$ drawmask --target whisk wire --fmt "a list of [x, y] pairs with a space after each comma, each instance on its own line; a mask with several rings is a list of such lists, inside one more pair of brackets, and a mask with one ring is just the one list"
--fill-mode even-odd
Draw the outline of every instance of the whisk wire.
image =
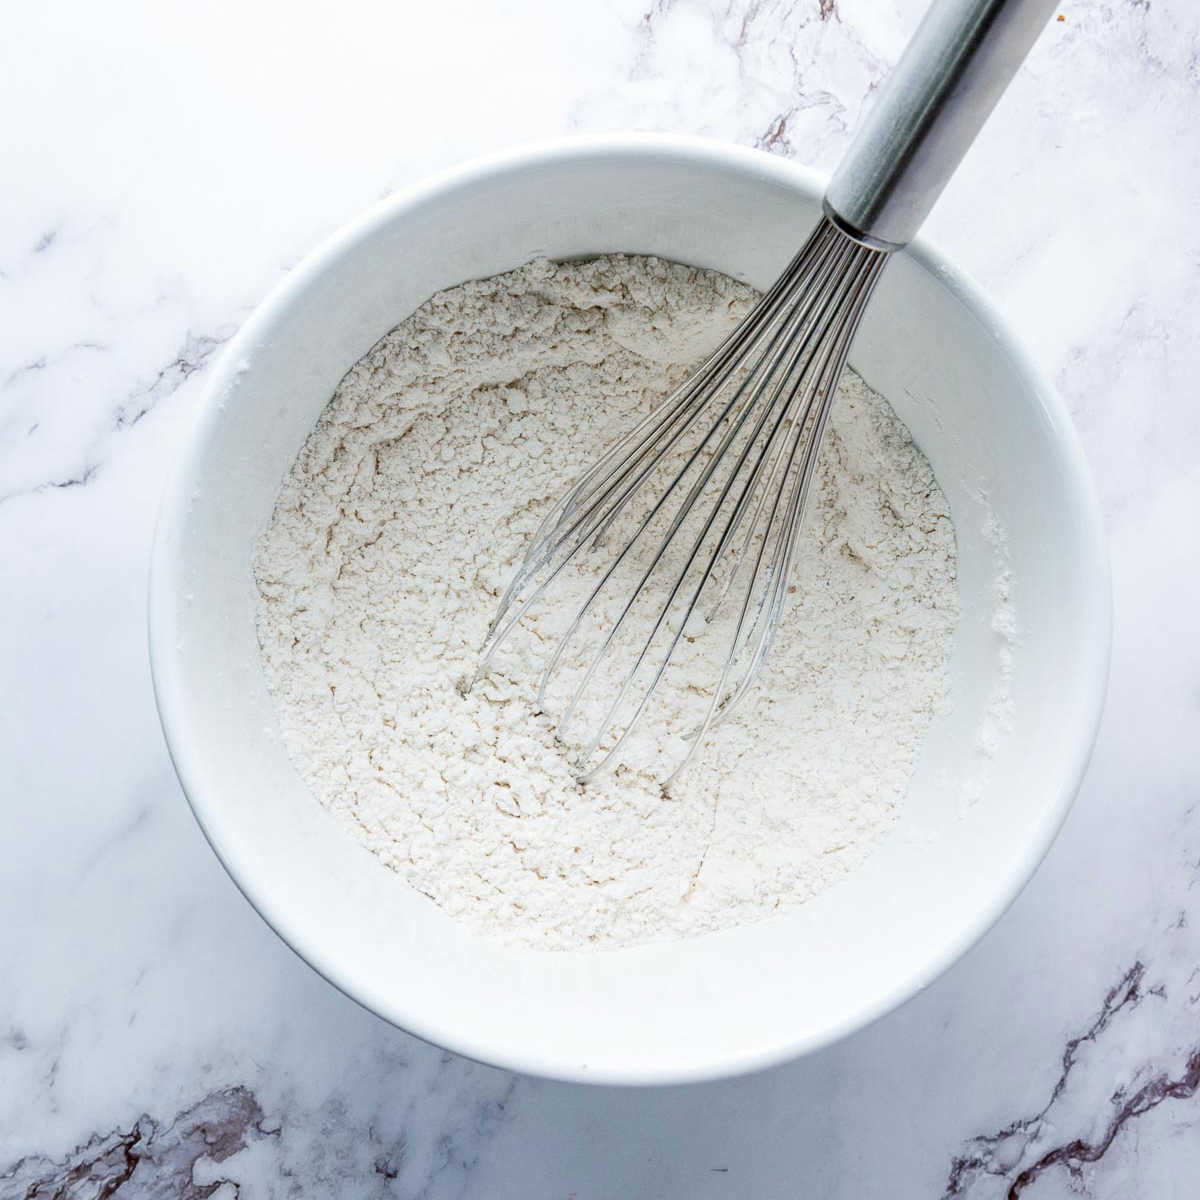
[[[548, 511], [534, 534], [522, 565], [503, 595], [488, 635], [490, 639], [513, 597], [541, 558], [550, 554], [557, 543], [549, 538], [592, 485], [616, 463], [626, 463], [621, 469], [622, 476], [633, 462], [627, 454], [628, 448], [638, 443], [648, 429], [659, 427], [664, 420], [673, 421], [680, 412], [685, 414], [691, 401], [701, 394], [711, 375], [721, 370], [749, 341], [757, 336], [763, 325], [774, 313], [782, 292], [793, 289], [812, 260], [811, 251], [818, 244], [828, 241], [827, 232], [820, 223], [801, 249], [769, 289], [755, 304], [745, 319], [723, 340], [662, 405], [652, 411], [612, 445]], [[607, 476], [597, 490], [603, 490], [609, 481]]]
[[[486, 673], [495, 651], [570, 563], [617, 518], [694, 423], [695, 417], [711, 397], [713, 371], [724, 370], [735, 351], [743, 358], [770, 332], [770, 322], [779, 311], [765, 302], [774, 296], [786, 313], [788, 300], [816, 276], [817, 285], [806, 292], [796, 317], [804, 316], [820, 294], [819, 288], [830, 271], [830, 256], [840, 248], [838, 238], [818, 226], [802, 250], [746, 319], [671, 398], [645, 418], [633, 432], [623, 438], [558, 502], [542, 523], [521, 566], [503, 596], [485, 642], [486, 649], [476, 673], [476, 680]], [[548, 683], [566, 647], [595, 600], [625, 557], [623, 553], [598, 583], [557, 649], [539, 687], [538, 705], [543, 706]], [[629, 541], [630, 549], [666, 503], [706, 445], [707, 437], [683, 465]], [[573, 547], [505, 621], [507, 610], [527, 582], [569, 542]], [[581, 501], [587, 481], [614, 458], [623, 463]], [[751, 378], [747, 376], [710, 429], [710, 437], [741, 398]], [[606, 506], [614, 491], [641, 465], [642, 469], [615, 501]], [[650, 431], [631, 455], [620, 456], [636, 434]], [[587, 506], [567, 529], [561, 530], [562, 522], [584, 502]], [[780, 324], [767, 348], [768, 354], [787, 328]]]
[[[551, 687], [585, 625], [598, 644], [571, 660], [578, 677], [569, 685], [556, 730], [563, 740], [604, 667], [616, 669], [613, 691], [588, 718], [599, 722], [581, 740], [575, 763], [579, 779], [590, 779], [613, 763], [644, 716], [685, 636], [702, 616], [702, 635], [714, 627], [733, 586], [742, 588], [729, 645], [701, 720], [684, 737], [687, 748], [667, 784], [685, 768], [707, 735], [744, 697], [770, 651], [786, 599], [804, 510], [838, 382], [855, 333], [889, 254], [857, 242], [828, 220], [822, 220], [788, 266], [744, 320], [665, 401], [612, 446], [548, 511], [504, 596], [488, 632], [476, 680], [488, 671], [498, 649], [572, 564], [582, 570], [588, 556], [602, 555], [596, 579], [555, 641], [541, 675], [537, 705], [548, 712]], [[629, 571], [632, 585], [610, 612], [597, 606]], [[631, 625], [632, 614], [648, 607], [646, 632]], [[616, 648], [631, 639], [629, 666], [622, 664]], [[607, 545], [619, 519], [628, 524], [614, 546]], [[652, 480], [661, 485], [640, 499]]]
[[[724, 491], [712, 507], [688, 559], [662, 609], [654, 630], [644, 643], [643, 656], [649, 649], [657, 632], [665, 620], [676, 595], [743, 466], [768, 415], [783, 401], [773, 428], [743, 486], [736, 505], [678, 623], [676, 631], [625, 730], [600, 762], [584, 775], [585, 779], [603, 770], [618, 753], [662, 679], [712, 571], [731, 542], [749, 504], [757, 492], [756, 519], [771, 488], [772, 479], [790, 441], [779, 435], [789, 424], [792, 430], [785, 477], [791, 473], [798, 448], [803, 444], [815, 398], [821, 394], [822, 368], [837, 337], [823, 341], [823, 356], [804, 359], [815, 334], [832, 311], [836, 312], [845, 297], [838, 291], [826, 295], [823, 308], [812, 325], [798, 330], [806, 335], [792, 353], [755, 432], [737, 460]], [[735, 656], [737, 640], [751, 604], [769, 537], [763, 536], [750, 586], [744, 599], [733, 649], [724, 661], [720, 680], [701, 728], [688, 735], [689, 750], [667, 780], [667, 787], [689, 762], [711, 722], [712, 714], [720, 703]], [[753, 522], [728, 574], [727, 587], [732, 584], [756, 528]], [[820, 436], [819, 430], [807, 441], [806, 468], [815, 462]], [[636, 664], [626, 677], [621, 694], [606, 716], [610, 722], [636, 672]], [[777, 490], [766, 530], [772, 530], [783, 490]], [[605, 724], [581, 757], [586, 762], [603, 736]], [[768, 458], [772, 465], [766, 489], [758, 489]], [[819, 386], [804, 391], [804, 384], [815, 372]], [[798, 394], [805, 397], [797, 415], [792, 403]], [[832, 388], [826, 380], [826, 411], [832, 399]], [[761, 381], [763, 390], [775, 379], [770, 373]], [[844, 247], [843, 259], [853, 256], [854, 250]], [[793, 374], [795, 366], [803, 360], [803, 366], [798, 376]], [[782, 579], [788, 575], [786, 562], [779, 574]], [[772, 571], [779, 565], [772, 557]]]
[[[750, 687], [769, 650], [781, 616], [804, 507], [811, 484], [826, 423], [830, 415], [837, 386], [855, 332], [887, 260], [881, 254], [871, 261], [865, 274], [856, 278], [850, 301], [828, 341], [820, 377], [796, 423], [801, 431], [788, 457], [785, 478], [793, 473], [796, 454], [816, 401], [821, 402], [810, 432], [802, 467], [796, 478], [786, 507], [784, 548], [781, 555], [767, 558], [768, 538], [761, 540], [750, 585], [746, 591], [730, 652], [723, 664], [720, 682], [714, 692], [703, 724], [690, 735], [687, 756], [674, 770], [667, 785], [682, 772], [713, 725], [735, 707]], [[730, 674], [743, 645], [748, 643], [761, 625], [762, 634], [739, 683], [726, 695]], [[765, 560], [767, 564], [766, 588], [771, 600], [760, 602], [748, 631], [745, 625]], [[784, 489], [775, 490], [773, 473], [759, 499], [760, 508], [768, 495], [775, 496], [767, 528], [773, 528]], [[759, 518], [757, 511], [748, 532], [751, 536]]]
[[[788, 339], [753, 389], [738, 424], [730, 429], [699, 480], [677, 511], [676, 517], [617, 623], [609, 633], [572, 698], [572, 712], [613, 641], [617, 631], [700, 494], [763, 393], [771, 387], [771, 394], [717, 499], [712, 503], [688, 554], [632, 667], [627, 672], [593, 739], [579, 758], [585, 764], [598, 748], [671, 611], [672, 606], [772, 413], [778, 410], [776, 420], [751, 469], [706, 566], [694, 588], [665, 651], [660, 654], [657, 666], [625, 728], [601, 760], [581, 777], [585, 780], [604, 770], [618, 754], [662, 680], [713, 570], [729, 545], [754, 494], [764, 466], [780, 434], [789, 421], [790, 403], [806, 373], [807, 366], [790, 390], [786, 382], [807, 351], [829, 310], [836, 307], [839, 297], [836, 291], [822, 294], [814, 289], [812, 297], [822, 296], [822, 307], [812, 322], [806, 324], [807, 312], [791, 311], [784, 326], [789, 332]], [[844, 245], [832, 259], [831, 272], [836, 273], [853, 251]], [[776, 385], [777, 372], [786, 355], [787, 359]], [[804, 435], [802, 416], [796, 442]], [[559, 729], [566, 727], [565, 715]]]
[[[731, 398], [699, 444], [603, 574], [558, 645], [544, 675], [538, 702], [543, 703], [547, 686], [568, 645], [605, 586], [661, 510], [744, 395], [745, 400], [707, 464], [680, 505], [657, 550], [579, 684], [558, 725], [563, 737], [581, 697], [625, 622], [637, 598], [660, 563], [666, 551], [757, 404], [796, 337], [803, 329], [811, 304], [805, 303], [790, 312], [770, 341], [758, 365], [767, 360], [766, 375], [757, 376], [754, 369], [743, 378]], [[711, 517], [693, 548], [644, 647], [627, 676], [598, 734], [601, 739], [660, 628], [711, 524]], [[771, 412], [770, 405], [762, 413], [750, 440], [753, 444]], [[712, 509], [714, 514], [723, 502], [736, 475], [736, 469]], [[616, 509], [606, 519], [609, 524], [620, 514]], [[803, 349], [793, 352], [789, 370]], [[827, 264], [829, 271], [836, 268], [836, 257]], [[624, 497], [617, 503], [624, 505], [629, 499]]]

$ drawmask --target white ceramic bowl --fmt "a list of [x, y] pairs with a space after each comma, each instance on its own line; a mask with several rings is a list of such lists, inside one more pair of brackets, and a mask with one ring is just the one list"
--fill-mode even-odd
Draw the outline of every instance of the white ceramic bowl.
[[[977, 291], [926, 246], [918, 244], [889, 267], [852, 354], [852, 363], [891, 403], [930, 459], [951, 504], [958, 533], [962, 613], [953, 659], [953, 712], [933, 728], [901, 821], [863, 868], [801, 908], [764, 923], [689, 940], [603, 953], [542, 953], [498, 948], [456, 924], [357, 845], [312, 798], [281, 748], [257, 653], [251, 547], [268, 519], [280, 481], [347, 367], [437, 289], [514, 268], [535, 256], [566, 257], [609, 251], [642, 252], [716, 269], [764, 288], [799, 244], [818, 214], [821, 180], [797, 166], [759, 152], [692, 140], [629, 136], [556, 143], [471, 164], [385, 202], [309, 256], [258, 309], [225, 352], [160, 515], [150, 594], [151, 657], [161, 719], [180, 779], [208, 839], [239, 887], [272, 927], [331, 983], [396, 1025], [465, 1055], [538, 1075], [601, 1082], [662, 1083], [732, 1075], [831, 1043], [912, 996], [967, 949], [1011, 902], [1047, 849], [1077, 790], [1101, 709], [1109, 650], [1109, 579], [1097, 508], [1080, 451], [1061, 402]], [[996, 551], [982, 533], [990, 505], [1005, 530], [1021, 636], [1012, 660], [1013, 727], [999, 747], [975, 804], [963, 803], [965, 780], [979, 774], [975, 729], [997, 679], [999, 639], [990, 626]]]

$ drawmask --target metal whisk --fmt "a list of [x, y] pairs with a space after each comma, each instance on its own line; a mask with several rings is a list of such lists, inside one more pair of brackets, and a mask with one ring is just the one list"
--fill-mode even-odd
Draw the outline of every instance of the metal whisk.
[[[802, 519], [836, 390], [854, 335], [891, 254], [911, 240], [1050, 14], [1048, 0], [935, 0], [826, 191], [824, 216], [797, 255], [734, 331], [666, 401], [620, 439], [551, 508], [500, 603], [475, 680], [487, 674], [519, 625], [536, 623], [537, 643], [548, 646], [538, 696], [539, 708], [557, 716], [559, 738], [575, 747], [577, 775], [589, 779], [622, 756], [637, 761], [671, 752], [677, 762], [667, 784], [689, 761], [711, 727], [744, 697], [770, 651], [792, 581]], [[666, 704], [660, 686], [670, 675], [677, 681]], [[589, 727], [580, 738], [569, 737], [577, 722]], [[657, 719], [649, 733], [642, 727], [651, 710]]]

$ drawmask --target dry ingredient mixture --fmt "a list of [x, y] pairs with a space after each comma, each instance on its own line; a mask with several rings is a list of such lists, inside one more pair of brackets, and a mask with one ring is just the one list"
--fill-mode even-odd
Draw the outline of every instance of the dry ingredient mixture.
[[747, 310], [755, 294], [726, 276], [646, 257], [611, 256], [564, 265], [539, 260], [508, 274], [455, 287], [432, 298], [382, 340], [348, 372], [286, 478], [255, 560], [261, 653], [287, 748], [313, 792], [381, 860], [450, 914], [492, 937], [541, 949], [619, 946], [695, 934], [762, 918], [810, 898], [860, 864], [897, 818], [929, 723], [946, 702], [951, 641], [958, 615], [955, 539], [948, 506], [925, 459], [883, 399], [847, 372], [821, 454], [790, 599], [773, 653], [755, 688], [667, 796], [658, 776], [625, 767], [584, 787], [575, 782], [547, 719], [534, 712], [534, 678], [489, 677], [464, 696], [497, 601], [546, 507], [623, 429], [658, 402]]

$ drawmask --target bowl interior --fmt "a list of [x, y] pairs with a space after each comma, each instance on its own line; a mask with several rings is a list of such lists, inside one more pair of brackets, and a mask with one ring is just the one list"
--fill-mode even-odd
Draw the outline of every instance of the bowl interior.
[[[212, 844], [250, 900], [301, 956], [357, 1000], [401, 1026], [462, 1053], [537, 1074], [602, 1081], [661, 1082], [729, 1074], [811, 1049], [861, 1025], [926, 985], [988, 926], [1028, 878], [1068, 808], [1095, 729], [1107, 660], [1107, 576], [1090, 487], [1062, 408], [995, 324], [982, 302], [927, 251], [908, 252], [889, 267], [852, 355], [852, 363], [893, 405], [929, 458], [954, 510], [963, 614], [953, 657], [953, 710], [933, 728], [902, 819], [865, 867], [800, 909], [758, 925], [679, 942], [601, 953], [543, 953], [499, 948], [460, 927], [354, 843], [309, 794], [281, 747], [256, 648], [251, 554], [283, 476], [345, 370], [383, 334], [437, 289], [518, 266], [534, 256], [569, 257], [616, 250], [657, 254], [767, 286], [819, 214], [819, 185], [806, 171], [760, 154], [713, 146], [629, 140], [542, 150], [459, 172], [374, 212], [305, 262], [256, 313], [228, 351], [161, 517], [151, 593], [152, 657], [163, 724], [183, 785]], [[978, 727], [1001, 675], [1005, 642], [992, 626], [994, 580], [1001, 565], [1010, 569], [1020, 635], [1011, 649], [1012, 724], [990, 757], [979, 753]], [[984, 529], [993, 512], [1006, 536], [1006, 563]]]

